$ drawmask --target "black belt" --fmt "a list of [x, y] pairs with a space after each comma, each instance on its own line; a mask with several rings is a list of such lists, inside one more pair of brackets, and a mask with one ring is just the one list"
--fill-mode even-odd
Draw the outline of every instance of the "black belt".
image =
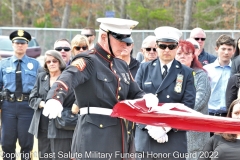
[[227, 115], [227, 113], [209, 113], [209, 115], [218, 116], [222, 117], [226, 117]]
[[9, 102], [13, 102], [18, 101], [19, 102], [24, 101], [28, 101], [29, 99], [29, 94], [22, 94], [18, 97], [16, 97], [14, 93], [12, 93], [6, 96], [3, 96], [3, 99], [9, 101]]

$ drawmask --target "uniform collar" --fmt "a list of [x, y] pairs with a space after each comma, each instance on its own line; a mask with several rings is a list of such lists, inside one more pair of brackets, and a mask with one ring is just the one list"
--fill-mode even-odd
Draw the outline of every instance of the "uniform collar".
[[116, 57], [106, 51], [97, 43], [95, 46], [96, 51], [99, 55], [100, 53], [100, 57], [101, 56], [107, 61], [111, 62], [113, 59], [114, 58]]
[[[27, 61], [27, 56], [25, 55], [21, 58], [22, 62], [26, 63]], [[18, 60], [18, 59], [14, 54], [12, 57], [13, 62], [19, 61]]]
[[[167, 64], [166, 65], [168, 68], [168, 72], [169, 70], [170, 69], [173, 62], [173, 60]], [[162, 62], [160, 58], [159, 57], [161, 68], [162, 73], [164, 71], [163, 68], [164, 64]]]

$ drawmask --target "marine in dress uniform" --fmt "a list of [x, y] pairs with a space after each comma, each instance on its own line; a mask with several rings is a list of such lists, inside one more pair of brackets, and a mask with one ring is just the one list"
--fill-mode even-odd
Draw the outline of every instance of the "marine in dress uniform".
[[33, 147], [33, 136], [28, 131], [33, 114], [34, 110], [29, 107], [28, 103], [29, 95], [35, 83], [38, 71], [40, 65], [38, 61], [25, 55], [28, 43], [31, 39], [31, 35], [27, 32], [23, 30], [18, 30], [11, 33], [9, 37], [12, 42], [14, 53], [11, 57], [1, 60], [0, 67], [0, 85], [1, 93], [3, 98], [2, 107], [2, 134], [1, 136], [2, 142], [3, 158], [4, 160], [15, 159], [15, 157], [11, 158], [9, 154], [15, 155], [16, 141], [18, 139], [21, 150], [20, 149], [22, 159], [29, 159], [30, 153]]
[[[139, 98], [144, 97], [145, 93], [140, 89], [138, 85], [131, 76], [127, 63], [122, 60], [117, 58], [121, 53], [123, 49], [132, 43], [130, 36], [131, 36], [131, 29], [139, 23], [135, 21], [115, 18], [100, 18], [96, 20], [101, 23], [100, 25], [98, 42], [92, 50], [80, 54], [74, 57], [72, 64], [66, 68], [48, 93], [46, 105], [44, 109], [43, 114], [51, 118], [55, 118], [60, 113], [62, 106], [61, 104], [66, 97], [70, 88], [74, 88], [78, 106], [80, 106], [80, 116], [74, 133], [72, 145], [72, 153], [76, 159], [84, 159], [95, 160], [99, 158], [116, 160], [127, 159], [123, 153], [127, 153], [127, 140], [125, 123], [122, 119], [110, 117], [113, 106], [118, 102], [122, 100]], [[53, 106], [57, 109], [50, 113], [49, 108]], [[151, 98], [145, 101], [152, 102]], [[157, 98], [152, 94], [152, 99]]]
[[[150, 62], [142, 63], [136, 75], [135, 79], [136, 81], [144, 92], [149, 93], [155, 94], [158, 98], [160, 103], [182, 103], [187, 106], [193, 109], [195, 102], [195, 97], [196, 91], [194, 85], [193, 70], [183, 65], [179, 62], [174, 59], [176, 53], [178, 42], [182, 34], [178, 29], [171, 27], [160, 27], [155, 29], [155, 33], [157, 40], [157, 50], [159, 58]], [[141, 159], [175, 159], [173, 160], [181, 159], [185, 159], [183, 153], [187, 153], [187, 148], [186, 131], [179, 130], [168, 128], [147, 126], [142, 124], [138, 124], [136, 128], [135, 141], [136, 152], [145, 152], [145, 157]]]

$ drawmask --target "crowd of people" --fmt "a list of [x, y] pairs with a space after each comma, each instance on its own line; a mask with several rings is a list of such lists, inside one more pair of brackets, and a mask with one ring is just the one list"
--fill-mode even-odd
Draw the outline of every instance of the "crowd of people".
[[[182, 33], [179, 29], [168, 26], [159, 27], [155, 29], [153, 35], [148, 36], [144, 39], [135, 59], [133, 55], [134, 40], [131, 36], [132, 29], [137, 25], [138, 21], [116, 18], [98, 18], [96, 22], [100, 22], [98, 38], [94, 44], [96, 35], [95, 29], [86, 27], [70, 41], [62, 37], [53, 43], [53, 48], [46, 51], [44, 55], [44, 62], [43, 66], [36, 60], [27, 56], [26, 51], [31, 36], [27, 31], [21, 30], [14, 31], [9, 35], [14, 52], [13, 56], [1, 60], [0, 64], [1, 116], [1, 140], [3, 160], [16, 160], [16, 142], [19, 141], [20, 148], [20, 156], [22, 160], [29, 160], [32, 155], [33, 143], [33, 135], [38, 139], [38, 160], [94, 160], [99, 159], [126, 160], [130, 159], [141, 160], [178, 160], [182, 159], [189, 160], [216, 159], [237, 160], [240, 149], [240, 134], [189, 131], [163, 126], [156, 126], [132, 122], [125, 119], [110, 116], [114, 105], [123, 100], [135, 100], [140, 98], [144, 99], [147, 107], [156, 106], [160, 103], [181, 103], [200, 114], [240, 119], [240, 94], [239, 90], [240, 82], [240, 58], [239, 54], [240, 42], [227, 35], [221, 35], [215, 42], [216, 55], [204, 50], [206, 34], [202, 28], [194, 28], [186, 40], [182, 39]], [[57, 126], [58, 120], [65, 110], [79, 116], [74, 129], [64, 129]]]

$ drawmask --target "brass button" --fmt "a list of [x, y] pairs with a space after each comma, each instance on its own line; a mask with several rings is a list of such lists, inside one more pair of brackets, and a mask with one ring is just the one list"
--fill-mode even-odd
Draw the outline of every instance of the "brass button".
[[104, 125], [100, 124], [100, 128], [103, 128], [103, 126]]
[[129, 131], [126, 133], [130, 134], [132, 132]]
[[119, 92], [121, 89], [121, 87], [119, 87]]
[[118, 96], [118, 99], [120, 99], [120, 96]]

